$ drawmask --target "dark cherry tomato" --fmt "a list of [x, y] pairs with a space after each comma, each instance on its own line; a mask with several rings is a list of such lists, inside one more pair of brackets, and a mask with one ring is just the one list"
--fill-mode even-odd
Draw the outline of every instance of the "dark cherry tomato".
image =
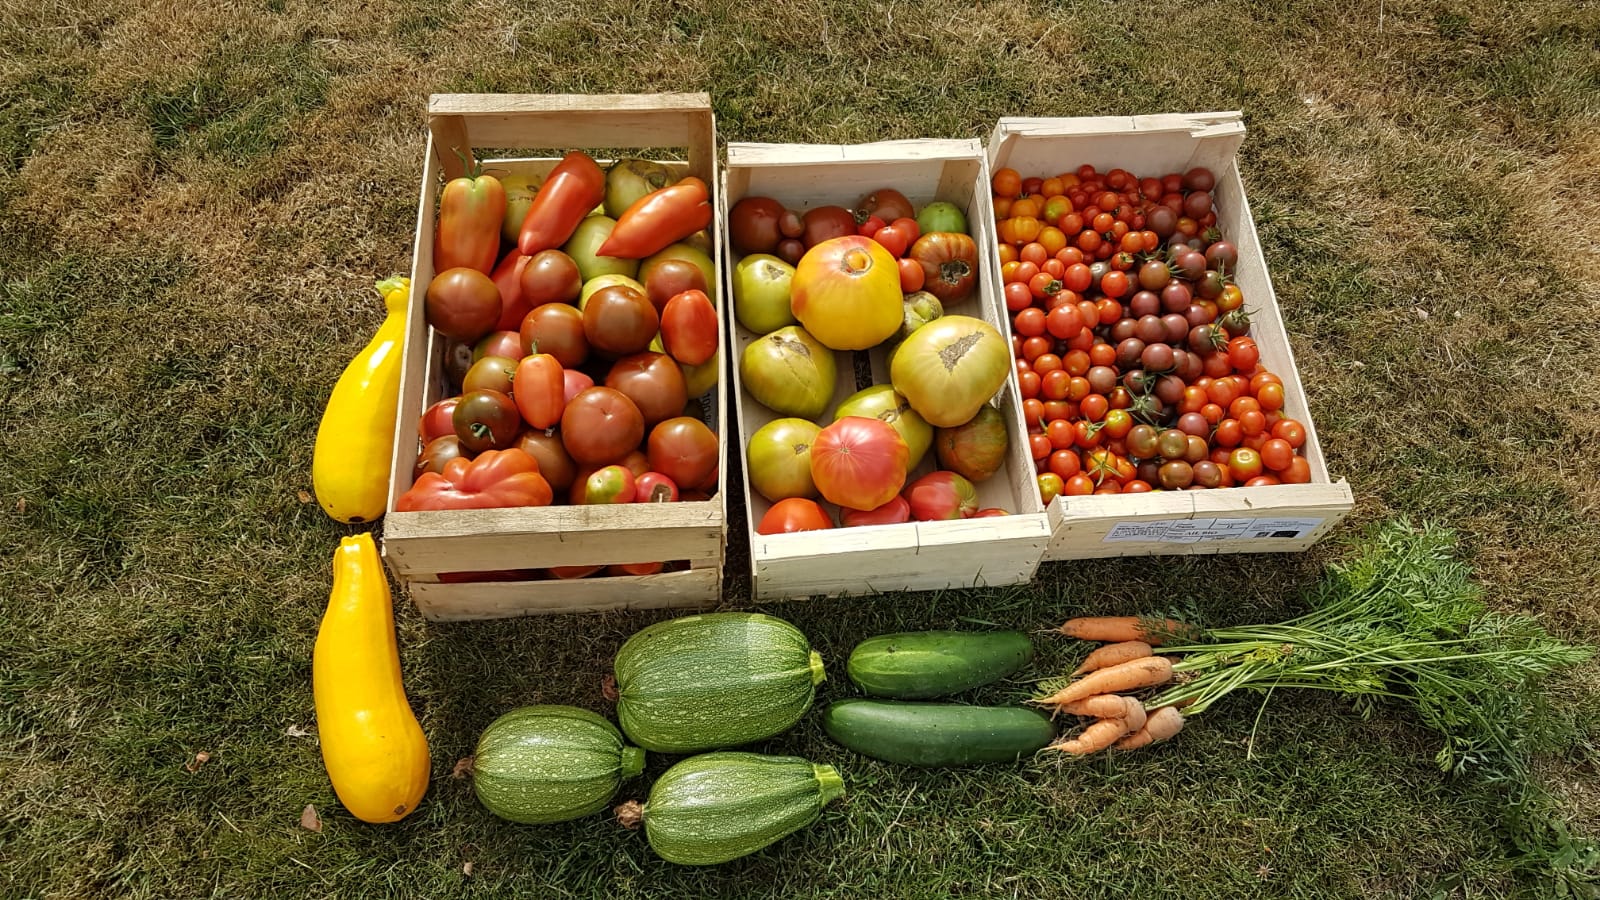
[[505, 449], [512, 446], [522, 428], [522, 420], [515, 404], [507, 394], [491, 390], [476, 390], [463, 395], [452, 416], [455, 433], [464, 448], [473, 454], [493, 449]]

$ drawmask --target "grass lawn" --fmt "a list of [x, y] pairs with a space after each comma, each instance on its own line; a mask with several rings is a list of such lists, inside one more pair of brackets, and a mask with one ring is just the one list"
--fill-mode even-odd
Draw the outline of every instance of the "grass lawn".
[[[851, 792], [814, 827], [746, 860], [704, 871], [667, 865], [606, 816], [540, 829], [493, 819], [449, 772], [490, 719], [519, 703], [558, 702], [605, 709], [598, 686], [619, 643], [659, 614], [558, 617], [473, 625], [427, 625], [405, 604], [398, 615], [407, 687], [433, 748], [434, 780], [421, 810], [397, 826], [363, 826], [337, 805], [315, 746], [309, 657], [341, 528], [305, 500], [316, 421], [334, 379], [383, 317], [370, 283], [407, 267], [430, 91], [599, 92], [709, 90], [725, 140], [844, 142], [934, 136], [987, 137], [997, 116], [1244, 110], [1242, 169], [1331, 470], [1351, 480], [1359, 506], [1335, 537], [1304, 556], [1052, 564], [1027, 588], [798, 603], [769, 608], [805, 629], [834, 670], [822, 697], [841, 695], [844, 656], [859, 638], [886, 630], [984, 623], [1038, 630], [1073, 614], [1181, 607], [1216, 625], [1288, 618], [1304, 609], [1296, 595], [1370, 523], [1401, 515], [1453, 523], [1496, 609], [1532, 615], [1567, 641], [1600, 643], [1593, 573], [1600, 558], [1600, 239], [1600, 6], [1559, 0], [1326, 3], [906, 3], [428, 2], [64, 0], [0, 5], [0, 663], [0, 897], [392, 897], [1503, 896], [1550, 891], [1548, 845], [1521, 846], [1496, 788], [1436, 770], [1437, 739], [1398, 709], [1364, 720], [1337, 698], [1279, 695], [1263, 715], [1245, 698], [1221, 705], [1167, 747], [1127, 757], [923, 774], [864, 761], [827, 742], [814, 718], [762, 748], [836, 763]], [[1580, 835], [1600, 835], [1596, 664], [1554, 687], [1585, 739], [1534, 764], [1556, 822]], [[1041, 639], [1045, 671], [1066, 660], [1066, 647]], [[298, 827], [305, 803], [322, 812], [321, 834]], [[1021, 698], [1029, 685], [1013, 683], [980, 699]], [[736, 578], [726, 602], [746, 605]]]

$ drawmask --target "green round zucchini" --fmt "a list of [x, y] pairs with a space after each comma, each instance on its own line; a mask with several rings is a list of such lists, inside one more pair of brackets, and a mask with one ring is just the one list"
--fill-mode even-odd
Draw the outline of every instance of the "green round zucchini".
[[928, 699], [947, 696], [995, 682], [1020, 670], [1033, 658], [1033, 645], [1028, 635], [1014, 631], [981, 632], [929, 631], [881, 635], [860, 642], [851, 654], [846, 666], [849, 679], [868, 695], [899, 699]]
[[802, 633], [787, 621], [761, 614], [728, 612], [688, 616], [659, 623], [634, 634], [619, 651], [614, 662], [620, 725], [628, 738], [649, 751], [687, 753], [738, 746], [767, 738], [791, 728], [812, 705], [816, 685], [825, 679], [822, 661]]
[[632, 828], [643, 822], [651, 848], [666, 861], [688, 865], [713, 865], [751, 854], [816, 821], [825, 805], [844, 794], [843, 781], [833, 766], [814, 764], [802, 758], [769, 756], [742, 752], [718, 752], [694, 756], [673, 766], [654, 783], [647, 804], [627, 803], [618, 808], [619, 821]]
[[1048, 716], [1024, 707], [983, 707], [955, 704], [907, 702], [886, 700], [848, 699], [832, 703], [823, 714], [823, 726], [830, 737], [844, 747], [874, 759], [911, 766], [944, 767], [1015, 761], [1052, 743], [1056, 731]]
[[643, 771], [645, 751], [625, 744], [615, 725], [591, 711], [570, 706], [540, 705], [514, 709], [493, 721], [480, 737], [471, 765], [474, 791], [482, 804], [492, 813], [509, 821], [527, 824], [545, 824], [570, 820], [604, 810], [624, 780]]

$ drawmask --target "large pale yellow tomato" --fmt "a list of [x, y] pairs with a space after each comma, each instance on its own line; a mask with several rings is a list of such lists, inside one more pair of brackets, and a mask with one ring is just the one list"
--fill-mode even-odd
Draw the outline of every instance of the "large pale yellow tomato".
[[999, 392], [1012, 368], [1009, 344], [994, 327], [981, 320], [965, 316], [946, 316], [929, 323], [915, 331], [895, 349], [890, 362], [890, 372], [892, 385], [928, 423], [938, 428], [951, 428], [970, 421], [981, 406]]
[[871, 348], [893, 336], [903, 323], [903, 304], [897, 260], [880, 244], [863, 236], [847, 236], [822, 241], [807, 251], [798, 264], [792, 282], [791, 307], [796, 319], [823, 345], [836, 350], [859, 350]]

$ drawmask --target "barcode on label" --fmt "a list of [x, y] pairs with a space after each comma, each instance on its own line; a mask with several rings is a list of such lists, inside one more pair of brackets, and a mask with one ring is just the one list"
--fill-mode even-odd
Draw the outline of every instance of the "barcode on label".
[[1321, 518], [1264, 518], [1250, 519], [1228, 518], [1201, 518], [1128, 522], [1118, 522], [1104, 537], [1103, 542], [1152, 542], [1186, 544], [1214, 541], [1243, 540], [1289, 540], [1303, 538], [1315, 532], [1325, 520]]

